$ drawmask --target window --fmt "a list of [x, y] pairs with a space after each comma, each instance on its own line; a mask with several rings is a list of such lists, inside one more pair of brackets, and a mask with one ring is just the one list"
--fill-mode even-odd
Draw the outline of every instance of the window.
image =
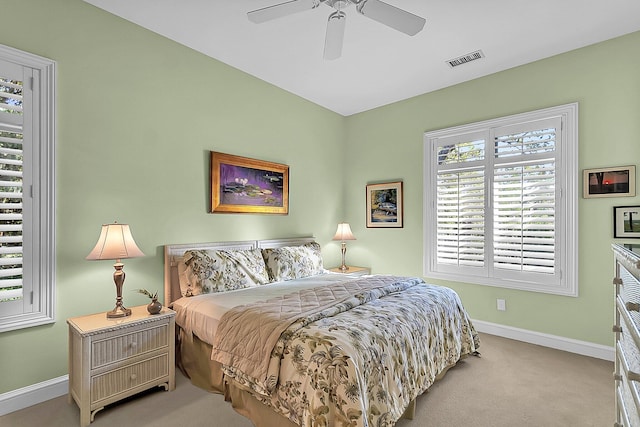
[[577, 296], [577, 118], [577, 103], [563, 106], [425, 133], [424, 236], [425, 257], [424, 268], [426, 276], [456, 281], [573, 296]]
[[54, 91], [55, 65], [53, 61], [0, 45], [0, 332], [54, 322], [55, 261], [54, 156]]

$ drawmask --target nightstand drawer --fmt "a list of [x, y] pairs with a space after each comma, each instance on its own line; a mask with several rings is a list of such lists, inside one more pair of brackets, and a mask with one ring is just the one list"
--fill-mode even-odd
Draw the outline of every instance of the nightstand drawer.
[[167, 377], [169, 374], [169, 354], [162, 354], [158, 356], [100, 375], [91, 378], [91, 405], [95, 403], [113, 396], [144, 385], [150, 382]]
[[154, 324], [152, 323], [128, 328], [129, 332], [123, 334], [121, 330], [115, 333], [106, 333], [102, 336], [95, 337], [92, 342], [91, 357], [91, 369], [95, 369], [109, 364], [123, 360], [148, 352], [167, 347], [169, 339], [169, 325], [165, 322]]

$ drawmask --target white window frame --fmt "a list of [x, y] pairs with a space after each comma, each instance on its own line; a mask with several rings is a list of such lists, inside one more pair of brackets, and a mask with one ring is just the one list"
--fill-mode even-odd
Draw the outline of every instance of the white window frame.
[[23, 126], [24, 142], [31, 148], [23, 153], [23, 163], [33, 172], [24, 178], [24, 183], [30, 185], [23, 198], [30, 197], [29, 204], [33, 206], [32, 215], [22, 220], [29, 220], [29, 224], [23, 224], [24, 241], [23, 264], [23, 280], [24, 298], [25, 302], [21, 313], [8, 314], [0, 301], [0, 332], [21, 329], [55, 322], [55, 132], [55, 93], [56, 65], [55, 61], [6, 46], [0, 44], [0, 60], [24, 67], [32, 77], [25, 81], [25, 100], [23, 104], [25, 119]]
[[[578, 159], [578, 103], [573, 103], [445, 129], [426, 132], [424, 136], [424, 173], [423, 240], [424, 248], [423, 271], [426, 277], [483, 285], [577, 297], [578, 295]], [[489, 266], [493, 265], [492, 252], [492, 229], [493, 225], [491, 195], [492, 179], [485, 180], [485, 264], [489, 267], [482, 269], [454, 268], [437, 263], [437, 204], [436, 179], [438, 171], [437, 142], [439, 138], [448, 138], [463, 134], [479, 133], [491, 136], [492, 129], [546, 119], [559, 119], [561, 123], [556, 150], [556, 268], [552, 280], [543, 281], [533, 280], [526, 273], [505, 275], [496, 274]], [[492, 151], [492, 138], [487, 138], [486, 150], [489, 156]], [[488, 168], [484, 176], [492, 175], [493, 171]]]

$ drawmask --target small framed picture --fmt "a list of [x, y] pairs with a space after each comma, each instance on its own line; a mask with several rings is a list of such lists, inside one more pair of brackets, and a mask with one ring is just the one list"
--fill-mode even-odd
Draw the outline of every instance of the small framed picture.
[[583, 172], [583, 198], [614, 197], [635, 196], [635, 166], [624, 166], [622, 167], [617, 167], [593, 169], [585, 169]]
[[640, 206], [619, 206], [614, 208], [614, 238], [640, 238]]
[[366, 225], [369, 228], [403, 228], [403, 206], [402, 181], [377, 184], [368, 184], [366, 187], [366, 214], [367, 212]]

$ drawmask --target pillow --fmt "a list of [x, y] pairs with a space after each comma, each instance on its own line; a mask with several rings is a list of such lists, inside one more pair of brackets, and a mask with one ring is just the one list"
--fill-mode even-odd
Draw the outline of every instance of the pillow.
[[250, 249], [246, 250], [193, 250], [185, 252], [183, 259], [178, 265], [178, 270], [182, 295], [187, 297], [207, 293], [221, 292], [258, 286], [269, 282], [269, 277], [266, 270], [266, 266], [260, 249]]
[[262, 252], [271, 281], [283, 281], [306, 277], [323, 273], [324, 271], [322, 258], [319, 244], [315, 242], [311, 242], [300, 246], [292, 246], [270, 249], [263, 249]]

